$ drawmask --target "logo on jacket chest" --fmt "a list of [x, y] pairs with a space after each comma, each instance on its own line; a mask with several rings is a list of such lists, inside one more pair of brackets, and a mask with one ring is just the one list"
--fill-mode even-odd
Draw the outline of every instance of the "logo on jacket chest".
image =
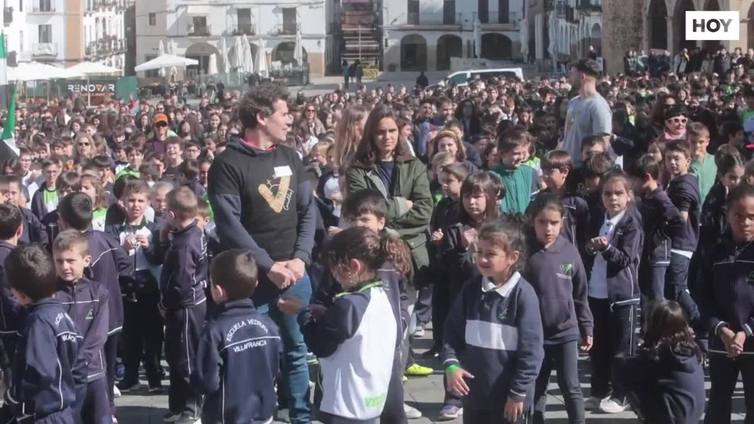
[[90, 308], [87, 313], [85, 317], [85, 320], [93, 320], [94, 318], [94, 312], [93, 308]]
[[290, 189], [291, 179], [291, 174], [287, 175], [283, 172], [279, 172], [276, 167], [275, 175], [264, 183], [258, 186], [258, 192], [267, 203], [272, 210], [276, 213], [280, 213], [284, 210], [288, 210], [293, 196], [293, 190]]
[[566, 279], [570, 280], [573, 276], [573, 264], [570, 263], [560, 264], [559, 270], [556, 274], [557, 277], [562, 279]]

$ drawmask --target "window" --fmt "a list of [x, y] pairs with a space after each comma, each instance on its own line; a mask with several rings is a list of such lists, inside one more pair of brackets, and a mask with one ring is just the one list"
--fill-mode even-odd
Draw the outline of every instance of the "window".
[[447, 25], [451, 25], [456, 23], [455, 20], [455, 0], [444, 0], [443, 5], [443, 23]]
[[149, 13], [148, 17], [150, 26], [155, 26], [156, 24], [156, 13]]
[[19, 0], [19, 11], [22, 12], [23, 12], [24, 9], [23, 8], [24, 0]]
[[297, 30], [296, 13], [296, 8], [283, 8], [283, 34], [295, 34]]
[[207, 25], [207, 20], [205, 16], [192, 16], [193, 29], [192, 33], [196, 35], [208, 35], [209, 33]]
[[247, 9], [237, 9], [237, 27], [239, 33], [249, 35], [253, 34], [252, 30], [251, 19], [251, 9], [245, 8]]
[[488, 23], [489, 21], [489, 9], [488, 0], [478, 0], [478, 18], [481, 23]]
[[498, 23], [509, 23], [509, 0], [498, 0]]
[[38, 0], [39, 2], [39, 11], [42, 12], [51, 12], [52, 10], [51, 0]]
[[39, 40], [38, 38], [39, 43], [51, 43], [52, 41], [51, 31], [51, 27], [50, 23], [45, 25], [39, 25], [38, 28], [39, 36]]
[[420, 4], [419, 0], [408, 0], [407, 24], [411, 24], [415, 25], [419, 24], [419, 20]]

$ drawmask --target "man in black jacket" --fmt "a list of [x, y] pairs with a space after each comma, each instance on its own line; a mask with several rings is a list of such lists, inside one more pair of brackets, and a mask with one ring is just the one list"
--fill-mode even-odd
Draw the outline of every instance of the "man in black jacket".
[[215, 158], [209, 173], [209, 198], [214, 212], [221, 249], [238, 248], [250, 249], [259, 267], [260, 283], [252, 299], [260, 312], [268, 313], [279, 327], [284, 344], [284, 360], [282, 368], [291, 420], [295, 424], [309, 422], [308, 386], [309, 376], [306, 360], [306, 345], [295, 317], [285, 315], [277, 306], [280, 299], [294, 297], [308, 305], [311, 294], [311, 284], [305, 269], [311, 257], [314, 240], [316, 209], [312, 197], [313, 190], [306, 178], [302, 162], [294, 150], [281, 144], [286, 138], [292, 122], [287, 103], [287, 91], [278, 85], [266, 83], [250, 90], [239, 103], [239, 117], [245, 129], [243, 138], [233, 139], [226, 150]]

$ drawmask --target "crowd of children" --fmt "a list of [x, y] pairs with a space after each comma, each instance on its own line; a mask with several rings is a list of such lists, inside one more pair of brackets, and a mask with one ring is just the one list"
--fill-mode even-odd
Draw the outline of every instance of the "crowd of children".
[[[548, 385], [555, 370], [570, 424], [585, 423], [588, 410], [612, 415], [631, 408], [644, 423], [690, 423], [730, 423], [732, 394], [739, 375], [743, 378], [747, 420], [754, 418], [754, 176], [743, 121], [754, 106], [754, 90], [747, 87], [733, 100], [740, 116], [722, 110], [714, 120], [687, 108], [699, 100], [658, 94], [652, 140], [626, 130], [648, 113], [614, 91], [630, 83], [606, 78], [616, 134], [591, 134], [580, 141], [580, 158], [558, 148], [562, 104], [551, 94], [570, 87], [563, 81], [542, 86], [526, 105], [516, 95], [533, 87], [507, 81], [476, 82], [436, 99], [421, 90], [415, 100], [404, 90], [327, 96], [300, 105], [296, 125], [262, 109], [252, 124], [294, 134], [287, 141], [265, 150], [294, 163], [275, 167], [273, 180], [240, 189], [264, 197], [280, 221], [265, 221], [265, 209], [243, 216], [222, 216], [264, 230], [267, 246], [279, 246], [274, 227], [301, 211], [291, 205], [311, 197], [317, 213], [313, 242], [291, 240], [304, 247], [313, 286], [311, 302], [281, 288], [276, 307], [295, 321], [320, 373], [313, 381], [316, 418], [326, 423], [403, 423], [422, 414], [404, 402], [403, 376], [429, 374], [433, 369], [418, 365], [414, 342], [431, 321], [432, 346], [421, 358], [443, 368], [443, 404], [438, 418], [476, 424], [546, 422]], [[117, 423], [115, 397], [140, 389], [142, 366], [148, 393], [168, 393], [167, 423], [271, 423], [279, 407], [290, 340], [267, 311], [251, 300], [272, 267], [255, 260], [256, 251], [223, 248], [223, 237], [247, 237], [215, 226], [210, 179], [224, 171], [227, 179], [261, 151], [249, 149], [246, 158], [227, 142], [243, 144], [248, 122], [231, 117], [239, 101], [227, 93], [217, 106], [202, 101], [199, 111], [178, 107], [174, 98], [155, 107], [142, 103], [118, 112], [132, 119], [99, 135], [100, 116], [73, 122], [59, 135], [31, 133], [21, 124], [19, 158], [4, 164], [0, 184], [0, 365], [7, 390], [0, 422]], [[308, 180], [296, 182], [310, 192], [292, 197], [285, 177], [303, 168]], [[589, 362], [590, 390], [582, 390], [580, 364]], [[302, 278], [286, 268], [285, 287]], [[240, 212], [245, 198], [224, 199]], [[705, 372], [712, 383], [705, 399]]]

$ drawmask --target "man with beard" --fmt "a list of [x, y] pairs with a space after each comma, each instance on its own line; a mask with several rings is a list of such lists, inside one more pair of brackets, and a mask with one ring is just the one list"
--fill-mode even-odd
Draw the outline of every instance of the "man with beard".
[[581, 166], [581, 144], [584, 137], [605, 133], [610, 134], [612, 130], [611, 112], [610, 107], [604, 97], [597, 92], [596, 83], [600, 73], [598, 65], [593, 59], [582, 59], [572, 65], [569, 77], [571, 84], [578, 89], [578, 95], [569, 101], [566, 119], [564, 136], [561, 149], [568, 151], [576, 167]]
[[259, 285], [252, 298], [257, 309], [269, 315], [279, 328], [284, 347], [282, 370], [283, 381], [278, 391], [287, 401], [292, 424], [310, 423], [309, 388], [309, 374], [306, 360], [307, 348], [295, 316], [285, 314], [280, 308], [292, 298], [304, 305], [309, 303], [312, 287], [305, 267], [310, 261], [314, 242], [316, 207], [312, 199], [313, 191], [305, 175], [306, 171], [296, 151], [284, 145], [292, 123], [287, 102], [288, 90], [276, 84], [264, 83], [250, 89], [239, 104], [239, 117], [244, 129], [243, 138], [233, 138], [224, 152], [217, 156], [209, 171], [209, 199], [214, 212], [221, 249], [241, 248], [249, 250], [259, 267]]

